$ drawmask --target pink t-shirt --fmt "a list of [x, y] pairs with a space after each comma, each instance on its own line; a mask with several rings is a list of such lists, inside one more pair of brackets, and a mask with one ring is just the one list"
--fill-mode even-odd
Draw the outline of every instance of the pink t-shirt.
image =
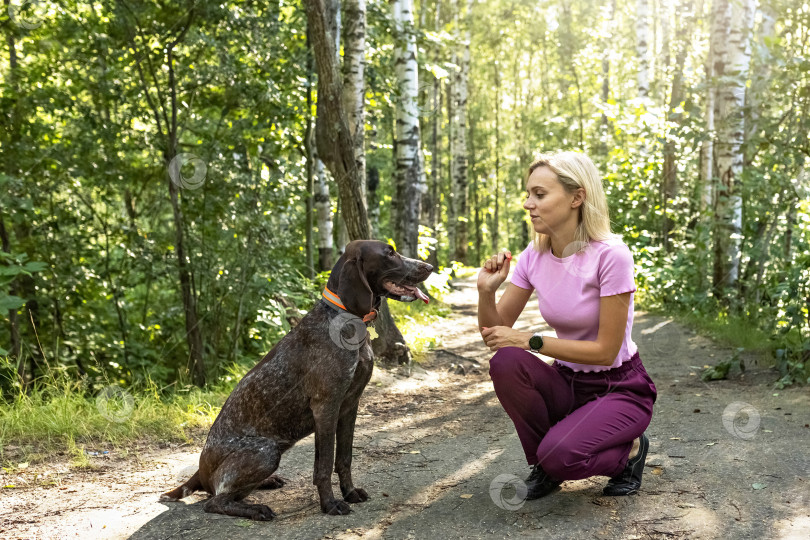
[[[628, 246], [618, 239], [591, 241], [582, 253], [577, 253], [561, 259], [549, 252], [539, 253], [531, 244], [521, 253], [510, 282], [521, 288], [536, 291], [541, 315], [561, 339], [595, 341], [598, 335], [600, 306], [600, 297], [635, 291], [633, 258]], [[603, 371], [617, 367], [632, 357], [638, 349], [631, 336], [633, 321], [633, 294], [631, 294], [624, 339], [618, 355], [610, 366], [589, 365], [556, 360], [561, 364], [582, 372]]]

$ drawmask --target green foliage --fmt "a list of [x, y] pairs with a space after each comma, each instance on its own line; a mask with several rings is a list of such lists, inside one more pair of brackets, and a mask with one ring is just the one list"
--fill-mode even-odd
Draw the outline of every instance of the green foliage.
[[[302, 245], [305, 237], [307, 89], [313, 78], [307, 63], [306, 19], [299, 3], [201, 0], [66, 2], [55, 8], [27, 7], [43, 23], [27, 28], [3, 18], [4, 43], [13, 45], [15, 68], [8, 47], [0, 56], [0, 217], [8, 244], [0, 253], [0, 356], [12, 352], [8, 309], [17, 310], [24, 366], [36, 390], [54, 370], [84, 385], [89, 397], [109, 383], [181, 388], [190, 381], [186, 320], [179, 267], [185, 266], [201, 329], [208, 381], [218, 384], [234, 365], [249, 365], [270, 348], [317, 299], [328, 274], [309, 279]], [[779, 21], [772, 36], [755, 36], [749, 91], [759, 93], [758, 107], [747, 107], [743, 176], [737, 180], [742, 198], [741, 260], [735, 290], [713, 288], [713, 211], [700, 204], [706, 181], [700, 174], [701, 144], [712, 135], [706, 129], [708, 2], [687, 33], [671, 35], [671, 57], [656, 49], [649, 98], [638, 98], [634, 3], [627, 0], [596, 6], [591, 1], [473, 2], [468, 144], [469, 196], [469, 259], [452, 267], [455, 273], [504, 247], [518, 253], [528, 244], [528, 228], [521, 205], [525, 168], [540, 151], [576, 148], [591, 154], [604, 175], [612, 225], [634, 251], [639, 306], [696, 316], [707, 327], [751, 350], [750, 336], [761, 335], [780, 371], [780, 385], [810, 378], [810, 195], [807, 173], [810, 92], [807, 77], [809, 12], [783, 0], [762, 3]], [[423, 3], [417, 19], [423, 148], [428, 179], [436, 170], [438, 197], [436, 230], [420, 229], [419, 256], [435, 253], [440, 265], [450, 265], [447, 213], [454, 188], [450, 185], [448, 91], [457, 70], [465, 21], [463, 4]], [[366, 125], [368, 166], [379, 170], [379, 238], [391, 238], [394, 109], [398, 102], [389, 4], [376, 0], [368, 3]], [[416, 334], [419, 322], [443, 314], [442, 304], [392, 306], [396, 316]], [[17, 359], [0, 364], [0, 392], [9, 397], [18, 393]], [[665, 148], [673, 154], [677, 195], [664, 195]], [[674, 76], [683, 67], [683, 101], [669, 105]], [[446, 289], [447, 270], [427, 285], [434, 298]], [[171, 177], [170, 158], [181, 153], [180, 180]], [[434, 77], [440, 79], [437, 107], [432, 99]], [[673, 61], [681, 47], [687, 51], [683, 66]], [[743, 320], [746, 333], [728, 330]]]

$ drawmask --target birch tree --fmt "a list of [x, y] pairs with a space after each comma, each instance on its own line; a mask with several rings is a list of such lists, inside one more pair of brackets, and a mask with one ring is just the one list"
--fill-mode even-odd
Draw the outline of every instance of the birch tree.
[[[355, 160], [359, 178], [366, 179], [364, 135], [365, 74], [366, 0], [344, 0], [344, 9], [345, 13], [343, 18], [344, 46], [343, 68], [344, 78], [344, 106], [348, 116], [349, 127], [353, 142]], [[361, 182], [361, 190], [365, 199], [366, 189], [365, 182]]]
[[718, 184], [715, 238], [714, 285], [718, 288], [735, 286], [739, 274], [742, 216], [742, 202], [739, 185], [743, 169], [744, 116], [743, 111], [751, 53], [751, 39], [755, 0], [730, 1], [730, 15], [727, 41], [727, 62], [724, 68], [723, 79], [717, 94], [719, 112], [716, 145]]
[[451, 246], [451, 251], [455, 260], [462, 261], [466, 260], [468, 235], [467, 224], [467, 195], [468, 173], [467, 166], [468, 162], [467, 149], [467, 112], [468, 84], [470, 61], [471, 22], [472, 0], [468, 0], [462, 51], [456, 62], [459, 67], [454, 80], [452, 97], [453, 105], [453, 110], [451, 142], [451, 187], [454, 222], [448, 223], [448, 227], [452, 227], [456, 230], [453, 238], [454, 242]]
[[417, 257], [419, 217], [421, 213], [421, 196], [427, 190], [420, 155], [420, 134], [419, 115], [417, 103], [418, 95], [418, 67], [416, 57], [417, 50], [414, 29], [413, 6], [412, 0], [395, 0], [392, 4], [392, 11], [395, 28], [395, 67], [399, 92], [399, 98], [396, 109], [395, 142], [395, 172], [396, 194], [394, 202], [394, 228], [398, 251], [403, 255], [409, 257]]
[[637, 0], [636, 11], [636, 48], [639, 65], [637, 76], [638, 95], [643, 98], [649, 96], [649, 73], [650, 69], [649, 58], [649, 0]]
[[670, 252], [670, 236], [674, 223], [672, 216], [675, 212], [674, 201], [678, 194], [679, 188], [676, 161], [676, 150], [675, 139], [682, 116], [680, 105], [684, 98], [683, 78], [683, 69], [690, 44], [690, 31], [693, 21], [691, 0], [684, 0], [676, 7], [680, 15], [675, 19], [679, 22], [676, 33], [679, 38], [675, 43], [677, 49], [673, 72], [671, 90], [667, 116], [668, 122], [668, 131], [663, 150], [664, 155], [662, 181], [662, 206], [664, 213], [662, 236], [665, 251]]

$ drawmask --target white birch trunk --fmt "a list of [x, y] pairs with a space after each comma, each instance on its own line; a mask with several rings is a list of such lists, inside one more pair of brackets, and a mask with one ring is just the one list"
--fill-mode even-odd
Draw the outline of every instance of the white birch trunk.
[[468, 236], [467, 223], [467, 194], [468, 176], [467, 135], [467, 111], [468, 85], [470, 61], [471, 23], [472, 0], [468, 0], [465, 29], [465, 36], [458, 70], [453, 87], [453, 95], [454, 129], [453, 134], [451, 174], [455, 223], [448, 223], [448, 227], [455, 227], [454, 243], [451, 247], [454, 260], [466, 261]]
[[671, 50], [671, 29], [670, 24], [673, 14], [673, 6], [669, 0], [659, 0], [658, 11], [661, 24], [661, 40], [662, 38], [661, 52], [656, 69], [660, 71], [660, 77], [656, 80], [660, 81], [661, 95], [662, 93], [661, 102], [663, 104], [667, 103], [666, 81], [670, 80], [669, 74]]
[[758, 34], [755, 55], [759, 69], [751, 71], [751, 84], [746, 96], [746, 110], [750, 111], [746, 131], [746, 141], [755, 136], [758, 129], [761, 108], [764, 94], [769, 85], [772, 71], [772, 56], [766, 42], [775, 36], [775, 16], [769, 5], [764, 5], [758, 10], [761, 16], [761, 23]]
[[394, 202], [397, 206], [394, 230], [398, 232], [397, 249], [403, 256], [417, 257], [419, 218], [421, 211], [421, 196], [427, 190], [420, 155], [420, 132], [418, 102], [418, 73], [416, 40], [414, 31], [413, 0], [393, 0], [392, 7], [396, 35], [395, 48], [395, 68], [399, 90], [399, 101], [396, 110], [395, 142], [396, 158], [395, 170], [396, 186], [396, 197]]
[[636, 13], [636, 36], [637, 38], [636, 47], [639, 65], [637, 76], [638, 97], [646, 98], [649, 94], [649, 72], [650, 68], [649, 55], [649, 0], [637, 0]]
[[333, 226], [330, 197], [328, 177], [325, 165], [318, 157], [316, 144], [312, 141], [312, 154], [314, 166], [314, 207], [318, 232], [317, 243], [318, 247], [319, 267], [320, 272], [332, 268], [333, 234]]
[[355, 151], [355, 160], [359, 177], [362, 181], [360, 185], [363, 198], [366, 199], [366, 180], [364, 138], [364, 97], [365, 93], [364, 72], [365, 68], [366, 0], [344, 0], [344, 55], [343, 62], [344, 84], [344, 106], [348, 115], [349, 127]]
[[751, 39], [755, 0], [735, 0], [730, 3], [730, 19], [727, 43], [727, 59], [724, 69], [724, 75], [717, 94], [719, 110], [716, 148], [719, 181], [717, 203], [717, 223], [715, 243], [715, 287], [735, 286], [739, 275], [742, 216], [742, 202], [738, 185], [742, 174], [744, 159], [742, 148], [744, 140], [744, 123], [743, 108], [745, 103], [746, 83], [749, 72], [751, 52]]

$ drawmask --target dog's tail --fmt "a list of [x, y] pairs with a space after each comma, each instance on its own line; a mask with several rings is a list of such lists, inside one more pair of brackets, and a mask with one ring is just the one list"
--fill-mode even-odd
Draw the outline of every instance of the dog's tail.
[[190, 479], [178, 487], [161, 495], [159, 501], [177, 501], [202, 488], [202, 484], [199, 477], [199, 469]]

